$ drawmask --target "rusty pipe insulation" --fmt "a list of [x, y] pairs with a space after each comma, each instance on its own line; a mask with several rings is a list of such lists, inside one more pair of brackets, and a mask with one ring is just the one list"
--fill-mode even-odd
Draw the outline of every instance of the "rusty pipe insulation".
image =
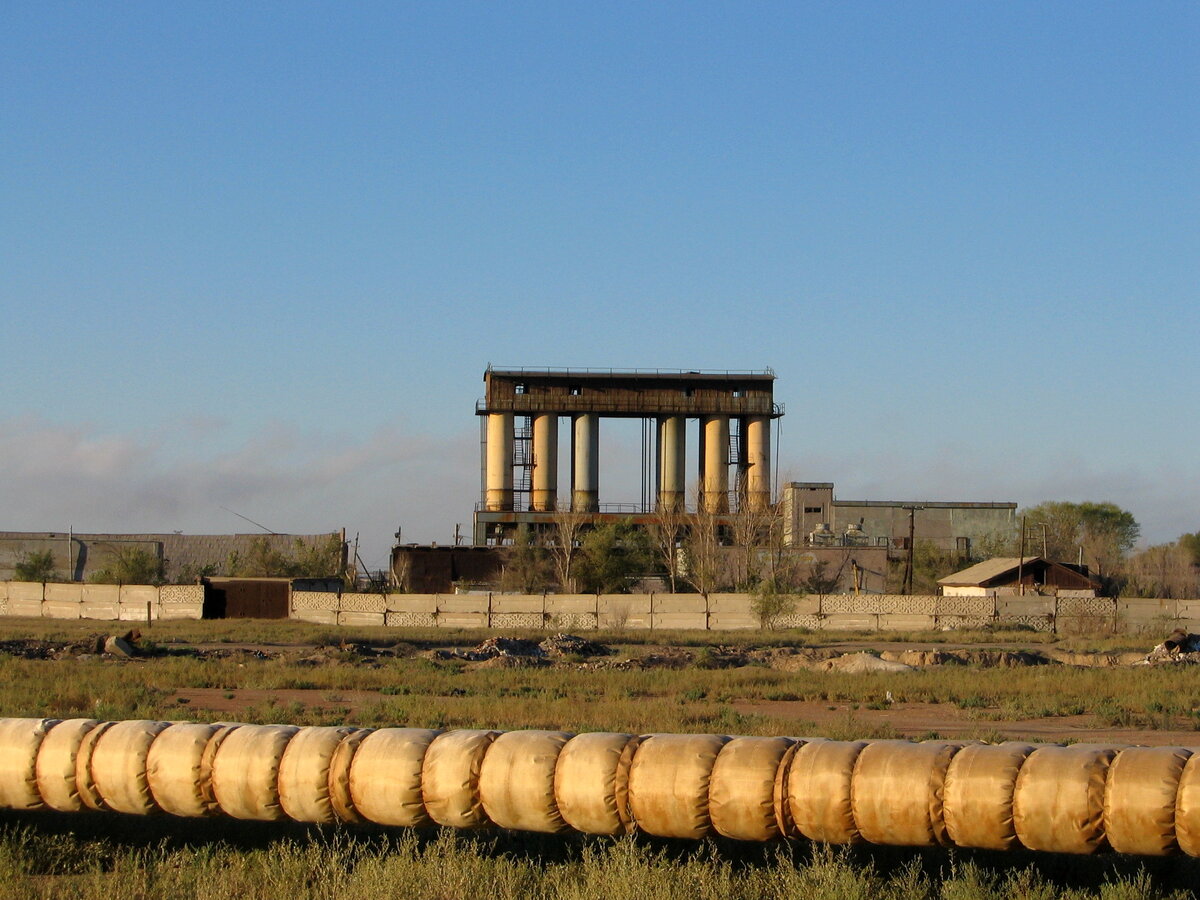
[[328, 727], [0, 718], [0, 808], [195, 816], [226, 815], [241, 819], [473, 828], [488, 826], [551, 833], [573, 830], [610, 836], [639, 830], [657, 836], [698, 839], [712, 833], [749, 842], [797, 836], [817, 841], [1089, 853], [1105, 848], [1137, 855], [1200, 854], [1200, 756], [1183, 747], [1124, 747], [886, 741], [833, 741], [817, 738], [514, 731]]

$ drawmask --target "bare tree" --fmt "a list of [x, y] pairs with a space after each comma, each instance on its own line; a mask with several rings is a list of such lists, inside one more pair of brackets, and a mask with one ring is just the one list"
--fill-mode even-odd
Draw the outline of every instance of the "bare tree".
[[687, 516], [687, 534], [682, 547], [685, 565], [684, 578], [700, 593], [706, 597], [721, 586], [723, 571], [723, 555], [719, 532], [718, 516], [702, 503], [702, 497], [698, 496], [695, 512]]
[[690, 517], [684, 509], [660, 505], [648, 526], [648, 532], [654, 553], [664, 565], [668, 578], [671, 592], [676, 593], [680, 574], [680, 563], [687, 536]]
[[583, 531], [590, 518], [588, 513], [573, 509], [564, 501], [559, 504], [553, 516], [554, 529], [549, 548], [554, 563], [560, 590], [567, 593], [574, 593], [577, 588], [573, 570], [581, 549]]

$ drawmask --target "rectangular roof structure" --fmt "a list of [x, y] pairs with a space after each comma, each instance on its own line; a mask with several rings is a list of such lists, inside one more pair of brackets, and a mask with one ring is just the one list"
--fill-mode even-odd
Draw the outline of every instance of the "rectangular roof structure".
[[510, 412], [518, 414], [555, 413], [561, 414], [594, 413], [602, 416], [643, 418], [664, 415], [700, 416], [704, 415], [763, 416], [778, 418], [784, 409], [773, 401], [774, 373], [769, 369], [762, 371], [627, 369], [543, 369], [539, 368], [497, 369], [489, 367], [484, 375], [485, 397], [477, 405], [476, 413]]

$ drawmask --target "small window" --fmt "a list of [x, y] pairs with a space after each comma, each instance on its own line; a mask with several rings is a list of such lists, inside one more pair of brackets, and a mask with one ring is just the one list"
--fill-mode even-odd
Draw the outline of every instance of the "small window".
[[803, 511], [807, 514], [820, 514], [822, 511], [822, 507], [819, 506], [815, 507], [808, 507], [806, 506]]
[[514, 390], [515, 394], [519, 395], [523, 395], [527, 393], [527, 385], [524, 383], [515, 383]]
[[740, 389], [735, 389], [731, 392], [734, 399], [739, 399], [744, 397], [744, 391]]
[[582, 392], [582, 389], [580, 385], [571, 385], [568, 390], [570, 396], [580, 396]]
[[683, 388], [681, 394], [686, 398], [691, 398], [693, 395], [693, 390], [690, 388]]

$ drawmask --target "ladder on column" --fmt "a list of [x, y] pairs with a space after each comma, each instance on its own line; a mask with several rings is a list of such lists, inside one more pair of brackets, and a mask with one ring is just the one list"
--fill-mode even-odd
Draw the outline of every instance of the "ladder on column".
[[534, 457], [532, 450], [532, 418], [526, 415], [521, 426], [514, 428], [513, 464], [514, 470], [513, 486], [514, 494], [514, 509], [523, 509], [529, 507]]

